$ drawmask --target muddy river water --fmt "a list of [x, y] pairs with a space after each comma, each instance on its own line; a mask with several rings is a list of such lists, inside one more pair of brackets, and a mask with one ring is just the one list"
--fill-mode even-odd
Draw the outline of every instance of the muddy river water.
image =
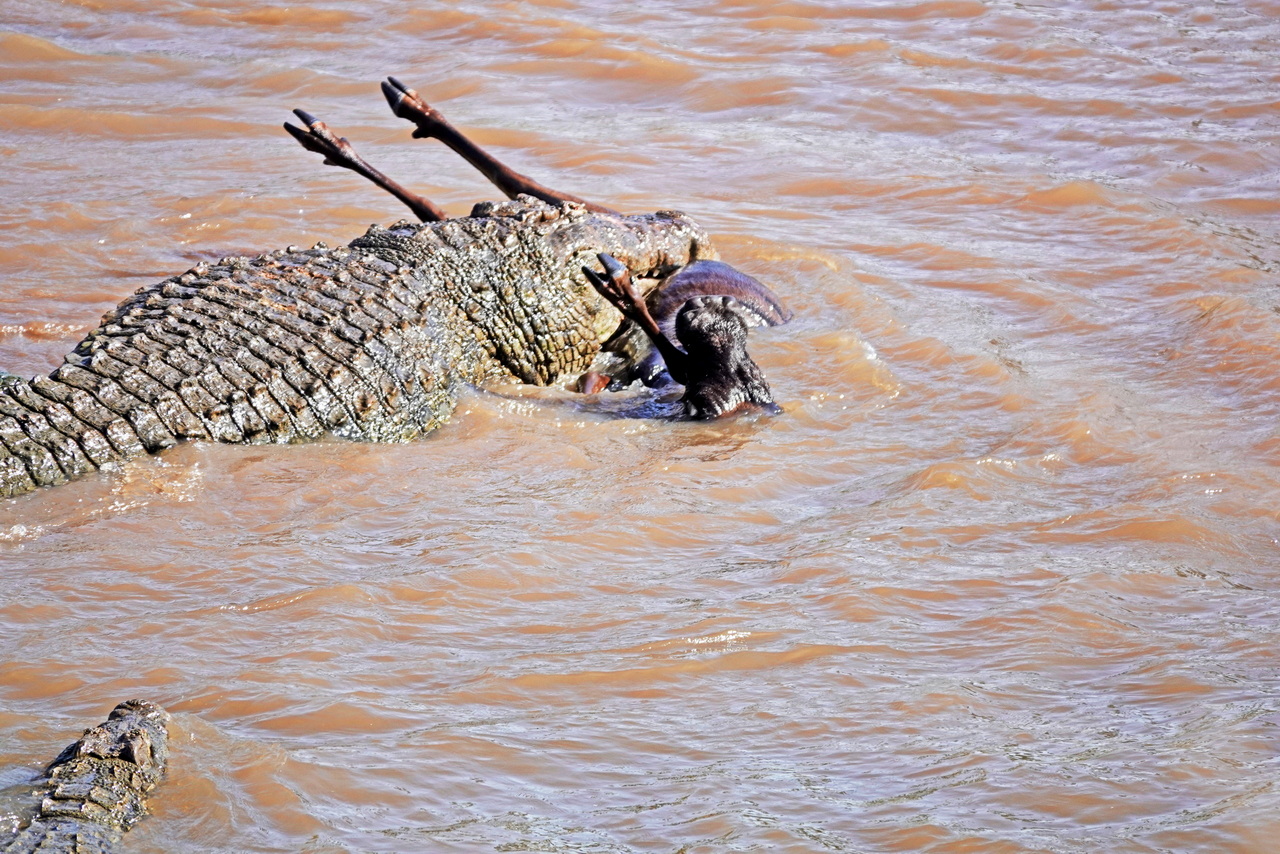
[[796, 313], [790, 325], [753, 334], [752, 348], [785, 411], [774, 418], [688, 423], [635, 418], [637, 391], [594, 399], [559, 390], [473, 390], [440, 432], [410, 444], [235, 447], [196, 442], [68, 485], [0, 503], [0, 790], [11, 792], [120, 700], [144, 696], [174, 712], [172, 769], [128, 843], [132, 852], [732, 852], [1266, 852], [1280, 845], [1280, 433], [1280, 59], [1280, 4], [1255, 0], [1013, 2], [1009, 0], [807, 0], [267, 3], [244, 0], [2, 0], [0, 21], [0, 367], [24, 376], [46, 373], [125, 295], [207, 259], [350, 238], [406, 215], [394, 200], [299, 148], [279, 127], [300, 106], [330, 122], [378, 166], [459, 215], [497, 193], [461, 159], [390, 114], [376, 84], [394, 73], [519, 171], [631, 213], [678, 207], [707, 226], [724, 259], [770, 284]]

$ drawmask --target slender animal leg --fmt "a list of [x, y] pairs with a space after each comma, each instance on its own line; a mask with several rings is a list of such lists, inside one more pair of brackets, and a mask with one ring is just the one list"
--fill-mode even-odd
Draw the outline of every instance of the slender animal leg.
[[409, 207], [420, 220], [426, 222], [442, 221], [448, 218], [446, 214], [429, 200], [406, 189], [370, 165], [357, 154], [346, 138], [338, 137], [322, 122], [303, 110], [294, 110], [295, 115], [307, 125], [305, 130], [286, 122], [283, 127], [305, 148], [324, 156], [326, 164], [348, 169], [370, 180], [377, 186], [389, 192]]
[[511, 169], [494, 158], [447, 122], [440, 112], [426, 103], [417, 93], [392, 76], [382, 83], [382, 90], [394, 114], [415, 123], [417, 128], [413, 133], [413, 138], [433, 138], [441, 141], [472, 164], [510, 199], [523, 193], [554, 204], [568, 201], [583, 204], [589, 211], [613, 214], [617, 212], [575, 196], [550, 189]]
[[628, 319], [637, 324], [649, 337], [664, 359], [669, 373], [676, 382], [684, 383], [687, 375], [687, 355], [674, 344], [662, 331], [650, 312], [644, 300], [634, 287], [627, 268], [607, 253], [601, 253], [597, 256], [605, 271], [605, 277], [587, 267], [582, 268], [584, 274], [596, 289]]

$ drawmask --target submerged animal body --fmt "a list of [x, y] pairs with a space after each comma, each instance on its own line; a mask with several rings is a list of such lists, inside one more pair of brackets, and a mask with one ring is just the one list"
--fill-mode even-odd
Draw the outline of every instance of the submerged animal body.
[[[0, 376], [0, 496], [7, 497], [73, 479], [110, 464], [195, 438], [234, 443], [299, 442], [330, 434], [354, 440], [393, 441], [419, 437], [447, 420], [463, 386], [506, 380], [545, 385], [589, 368], [604, 342], [614, 339], [619, 319], [583, 267], [607, 256], [642, 280], [639, 299], [669, 279], [693, 297], [719, 294], [757, 308], [777, 299], [759, 284], [725, 289], [723, 271], [703, 280], [685, 273], [716, 257], [705, 230], [685, 214], [670, 211], [630, 216], [553, 191], [512, 172], [475, 146], [395, 79], [382, 86], [395, 112], [419, 125], [415, 135], [440, 138], [480, 168], [512, 200], [477, 205], [470, 216], [452, 219], [370, 167], [320, 122], [298, 110], [308, 129], [285, 125], [304, 146], [388, 189], [425, 221], [374, 228], [344, 247], [282, 250], [253, 257], [226, 258], [142, 289], [115, 308], [47, 377]], [[744, 314], [721, 300], [714, 311]]]
[[107, 854], [117, 850], [125, 833], [146, 813], [146, 796], [158, 785], [165, 773], [168, 757], [168, 713], [152, 702], [132, 699], [115, 707], [107, 721], [91, 729], [56, 756], [31, 794], [38, 805], [11, 833], [0, 833], [0, 854]]

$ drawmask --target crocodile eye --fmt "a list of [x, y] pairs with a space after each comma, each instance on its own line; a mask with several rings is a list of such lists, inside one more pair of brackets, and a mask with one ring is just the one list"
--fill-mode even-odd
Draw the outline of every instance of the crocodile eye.
[[149, 735], [144, 731], [140, 731], [126, 740], [122, 747], [119, 756], [121, 760], [130, 762], [140, 767], [145, 767], [153, 762], [153, 746]]

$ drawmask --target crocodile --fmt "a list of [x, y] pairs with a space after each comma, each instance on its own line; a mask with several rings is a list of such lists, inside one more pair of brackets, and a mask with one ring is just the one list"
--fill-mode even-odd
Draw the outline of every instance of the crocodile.
[[31, 800], [39, 802], [28, 818], [9, 831], [0, 828], [0, 854], [95, 854], [117, 850], [125, 833], [146, 814], [145, 799], [164, 777], [168, 758], [168, 713], [156, 704], [143, 700], [132, 700], [119, 704], [104, 723], [86, 731], [82, 737], [65, 748], [45, 770], [42, 780], [32, 791]]
[[[582, 375], [581, 390], [620, 386], [635, 379], [644, 364], [649, 385], [668, 377], [651, 328], [619, 315], [611, 303], [635, 313], [585, 268], [605, 256], [626, 269], [637, 299], [649, 299], [668, 326], [687, 300], [659, 309], [665, 281], [683, 282], [680, 294], [725, 296], [701, 306], [733, 327], [785, 322], [789, 314], [769, 288], [742, 273], [726, 278], [707, 233], [692, 217], [677, 211], [629, 215], [544, 186], [506, 167], [468, 139], [400, 81], [390, 77], [381, 87], [394, 113], [415, 123], [414, 137], [438, 139], [470, 161], [509, 198], [475, 205], [469, 216], [450, 218], [433, 203], [382, 174], [312, 114], [294, 110], [306, 127], [284, 126], [305, 147], [383, 187], [419, 218], [374, 227], [345, 246], [291, 247], [250, 257], [227, 257], [142, 288], [111, 310], [50, 375], [28, 379], [0, 372], [0, 498], [61, 484], [133, 457], [162, 451], [188, 439], [235, 443], [295, 443], [330, 435], [355, 441], [406, 441], [430, 432], [448, 419], [463, 388], [510, 381], [544, 385]], [[726, 407], [685, 403], [691, 417], [714, 417], [753, 403], [773, 405], [765, 384], [762, 394], [725, 396]], [[712, 358], [745, 358], [744, 347], [708, 351]]]

